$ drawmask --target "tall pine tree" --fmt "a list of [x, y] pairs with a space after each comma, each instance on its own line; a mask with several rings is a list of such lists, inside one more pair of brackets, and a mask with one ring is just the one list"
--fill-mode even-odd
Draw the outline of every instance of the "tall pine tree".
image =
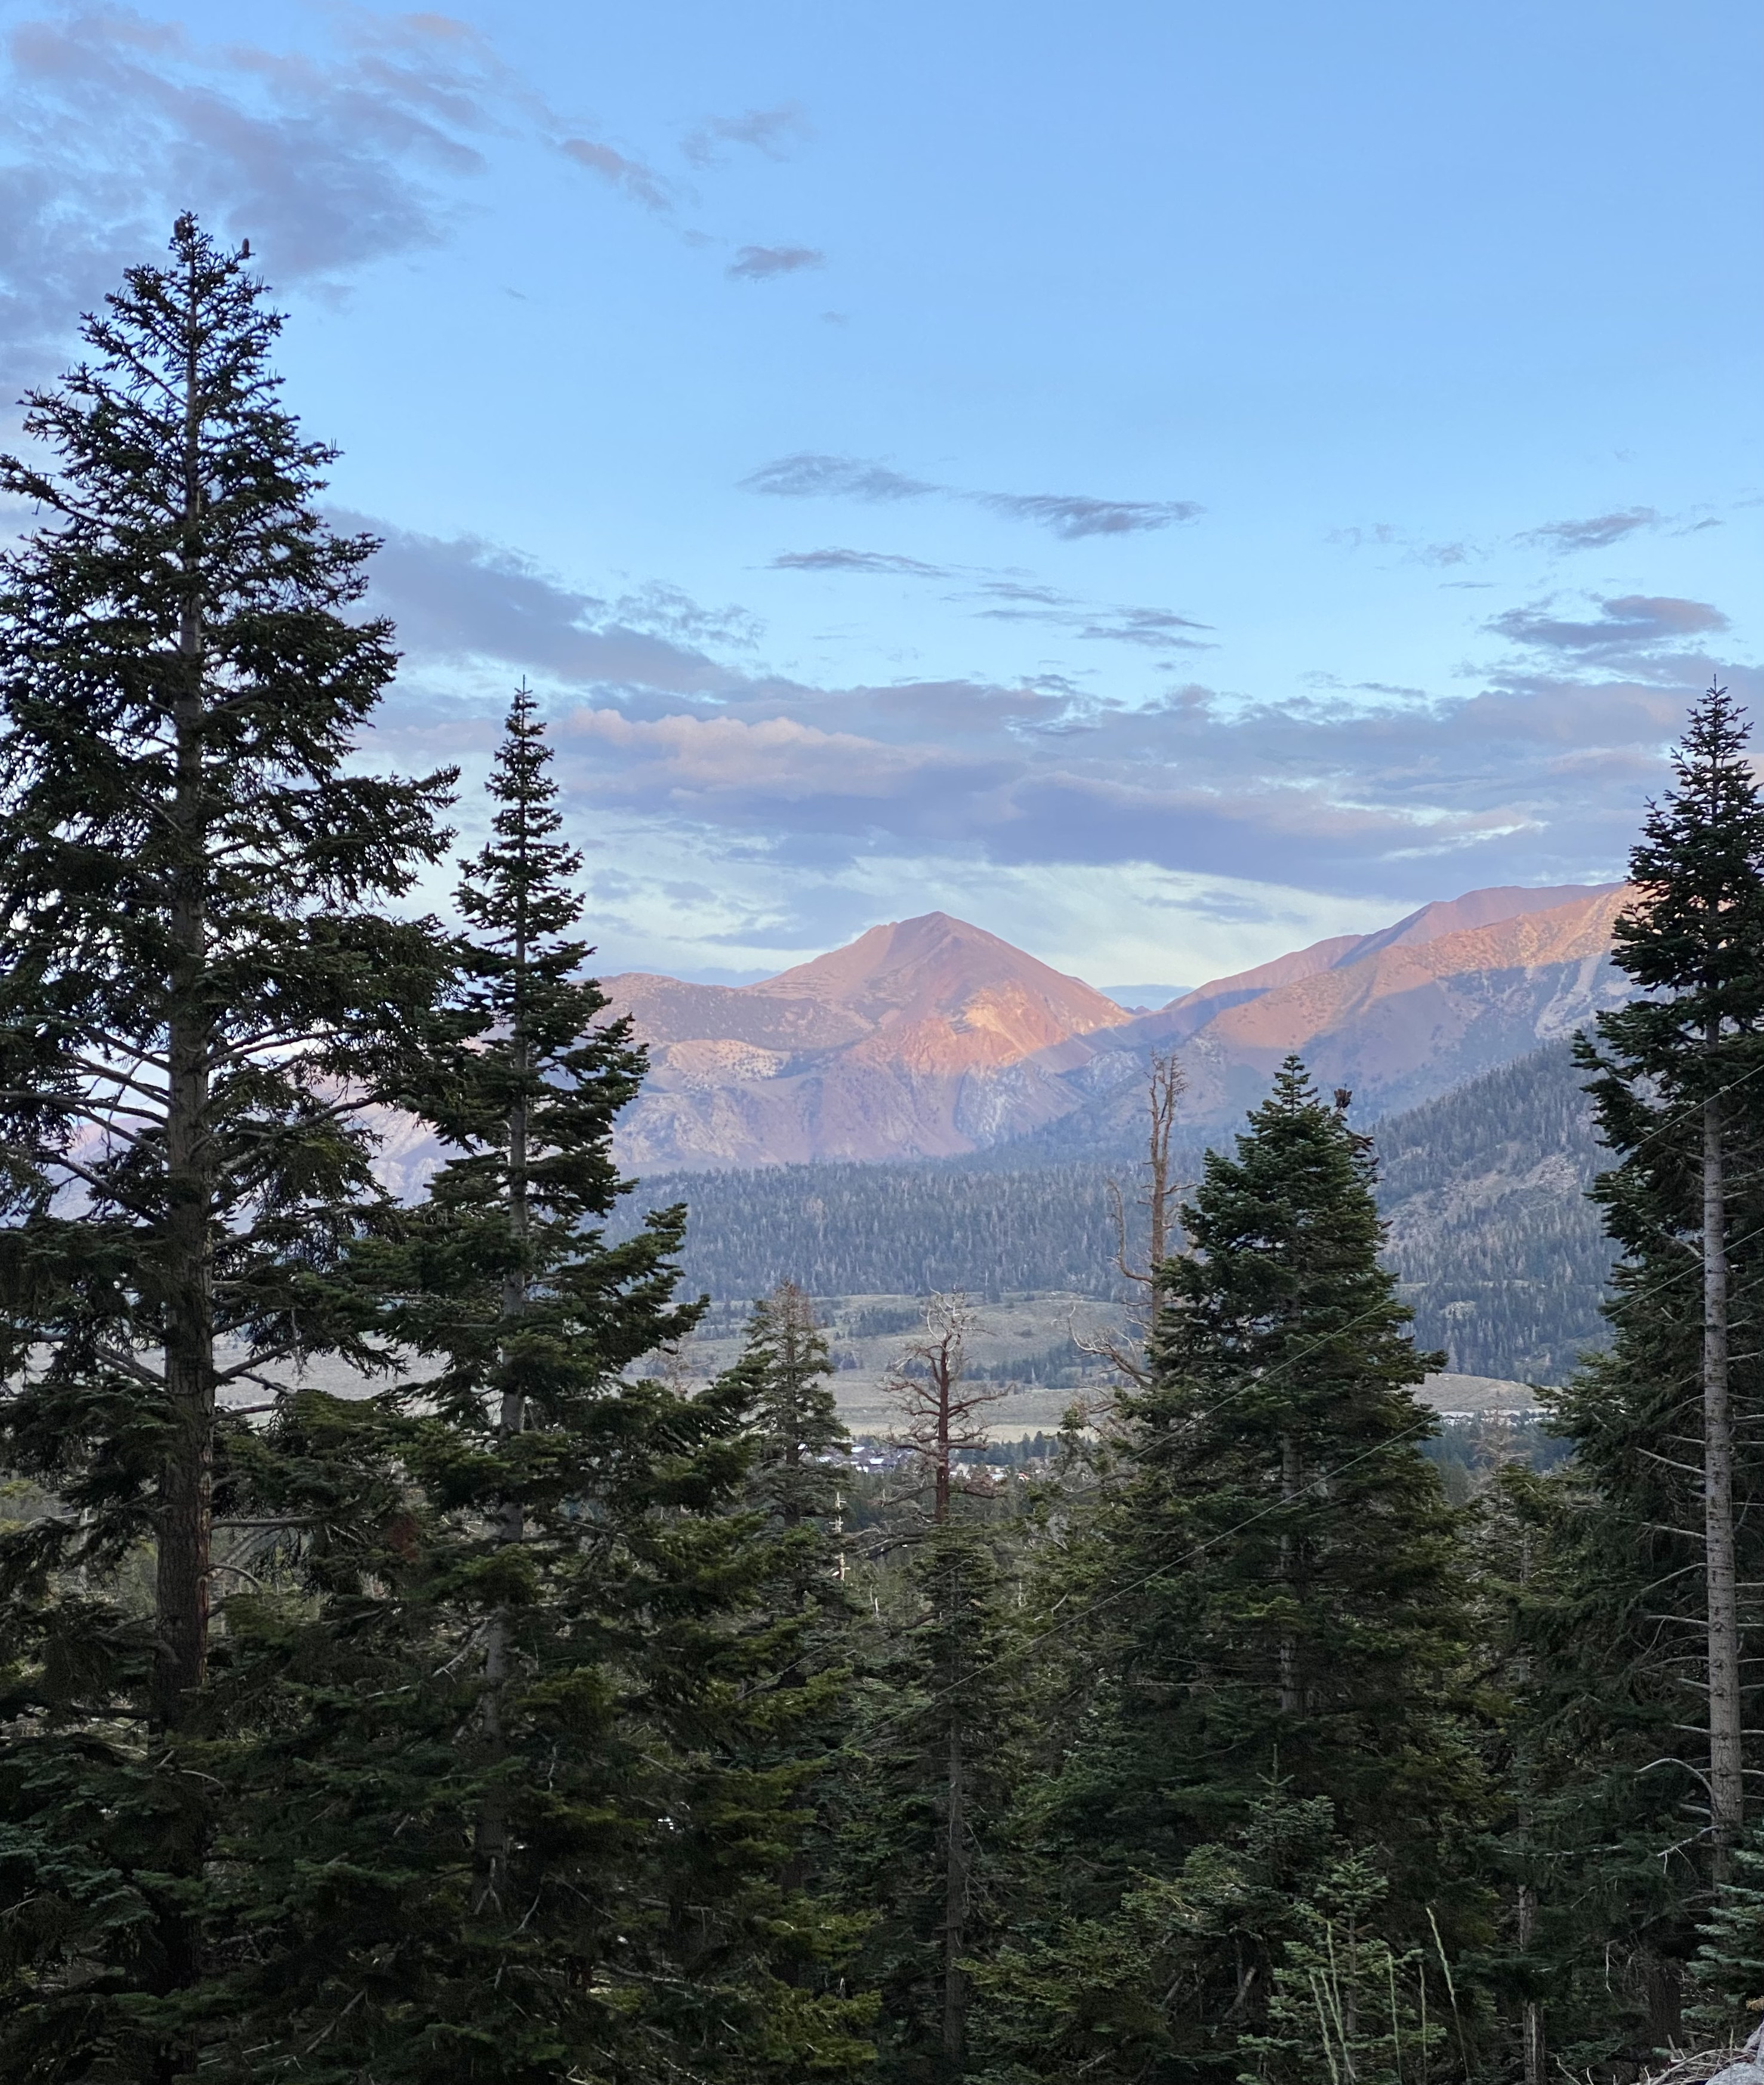
[[1650, 813], [1629, 868], [1638, 899], [1617, 921], [1615, 958], [1644, 995], [1599, 1017], [1597, 1045], [1585, 1051], [1605, 1135], [1627, 1161], [1600, 1185], [1620, 1243], [1641, 1224], [1694, 1248], [1699, 1264], [1702, 1309], [1698, 1356], [1702, 1569], [1711, 1863], [1719, 1879], [1745, 1822], [1730, 1287], [1730, 1222], [1733, 1195], [1753, 1185], [1760, 1106], [1748, 1088], [1764, 1067], [1764, 802], [1745, 750], [1749, 729], [1725, 690], [1713, 685], [1692, 715], [1674, 763], [1675, 788]]
[[1716, 1884], [1745, 1829], [1745, 1780], [1764, 1762], [1753, 1739], [1758, 1696], [1743, 1635], [1760, 1620], [1753, 1589], [1764, 1578], [1764, 1491], [1757, 1458], [1764, 1221], [1764, 808], [1747, 754], [1747, 724], [1724, 690], [1713, 686], [1694, 709], [1674, 763], [1674, 786], [1651, 811], [1630, 864], [1636, 896], [1617, 924], [1616, 958], [1640, 990], [1579, 1046], [1603, 1139], [1618, 1157], [1593, 1191], [1621, 1255], [1612, 1276], [1609, 1345], [1552, 1397], [1554, 1427], [1575, 1443], [1573, 1466], [1534, 1489], [1532, 1505], [1542, 1546], [1542, 1590], [1522, 1615], [1530, 1671], [1524, 1736], [1537, 1776], [1537, 1832], [1548, 1859], [1537, 1903], [1540, 1937], [1557, 1964], [1545, 2006], [1554, 2045], [1567, 2060], [1630, 2059], [1680, 2037], [1683, 1972]]
[[[1051, 1778], [1024, 1812], [1018, 1930], [987, 1981], [986, 2036], [999, 2077], [1061, 2074], [1182, 2081], [1235, 2075], [1252, 2049], [1273, 2050], [1270, 1996], [1290, 1984], [1336, 1897], [1376, 1905], [1383, 1964], [1430, 1942], [1427, 1909], [1435, 1902], [1448, 1940], [1479, 1934], [1479, 1895], [1452, 1845], [1476, 1817], [1481, 1794], [1474, 1747], [1458, 1701], [1464, 1627], [1456, 1519], [1420, 1447], [1435, 1424], [1412, 1389], [1438, 1358], [1416, 1352], [1392, 1278], [1381, 1266], [1371, 1148], [1289, 1058], [1231, 1157], [1213, 1152], [1183, 1221], [1192, 1251], [1167, 1263], [1146, 1385], [1124, 1394], [1117, 1450], [1125, 1466], [1049, 1559], [1044, 1626], [1090, 1646], [1076, 1670], [1089, 1684], [1049, 1740]], [[1074, 2015], [1038, 2000], [1038, 1981], [1051, 1992], [1093, 1986]]]
[[798, 1764], [767, 1756], [786, 1639], [764, 1624], [780, 1558], [752, 1510], [743, 1386], [722, 1381], [695, 1398], [641, 1370], [698, 1315], [672, 1297], [684, 1211], [665, 1211], [622, 1242], [605, 1236], [622, 1182], [610, 1153], [614, 1117], [639, 1088], [644, 1059], [583, 967], [577, 855], [562, 843], [542, 724], [526, 689], [516, 696], [492, 780], [493, 836], [466, 869], [459, 902], [474, 931], [460, 1042], [435, 1051], [424, 1106], [454, 1151], [396, 1240], [360, 1255], [365, 1287], [392, 1295], [380, 1330], [425, 1365], [368, 1407], [308, 1395], [278, 1428], [261, 1505], [325, 1535], [299, 1548], [295, 1597], [241, 1602], [235, 1624], [280, 1718], [257, 1752], [248, 1926], [260, 1936], [216, 1999], [231, 2024], [210, 2066], [236, 2075], [476, 2085], [837, 2074], [863, 2060], [862, 2008], [796, 1964], [813, 1960], [822, 1936], [793, 1921], [784, 1871], [797, 1830]]
[[[0, 2029], [0, 2067], [32, 2078], [182, 2075], [184, 1999], [202, 1972], [212, 1788], [189, 1747], [211, 1738], [212, 1527], [230, 1482], [220, 1393], [317, 1352], [365, 1358], [339, 1266], [376, 1205], [362, 1109], [396, 1085], [398, 1056], [448, 969], [435, 932], [384, 915], [447, 842], [436, 822], [451, 775], [409, 782], [358, 771], [350, 756], [395, 666], [388, 625], [351, 615], [374, 543], [331, 533], [314, 505], [334, 452], [302, 437], [269, 365], [280, 321], [241, 262], [181, 218], [165, 266], [138, 266], [83, 331], [93, 359], [29, 401], [25, 427], [53, 460], [0, 461], [0, 484], [44, 518], [0, 563], [0, 1289], [3, 1289], [0, 1459], [53, 1501], [0, 1549], [11, 1744], [0, 1778], [6, 1863], [0, 1893], [34, 1909], [12, 1932], [15, 1981]], [[152, 1578], [146, 1613], [131, 1595], [142, 1561]]]

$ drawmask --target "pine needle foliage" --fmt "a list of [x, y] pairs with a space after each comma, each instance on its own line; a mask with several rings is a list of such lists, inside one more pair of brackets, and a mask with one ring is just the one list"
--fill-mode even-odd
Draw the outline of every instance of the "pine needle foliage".
[[0, 2066], [15, 2078], [141, 2079], [181, 2074], [187, 1994], [203, 1977], [214, 1878], [208, 1865], [222, 1726], [211, 1671], [213, 1528], [237, 1489], [220, 1395], [317, 1352], [368, 1361], [344, 1262], [382, 1213], [362, 1110], [397, 1089], [407, 1038], [423, 1027], [450, 966], [434, 928], [386, 914], [444, 849], [449, 774], [412, 781], [358, 771], [350, 758], [396, 664], [387, 624], [354, 614], [373, 541], [333, 533], [315, 506], [334, 452], [306, 439], [283, 405], [269, 359], [282, 322], [242, 262], [182, 217], [164, 265], [136, 267], [83, 331], [92, 359], [28, 401], [24, 427], [45, 460], [0, 459], [0, 486], [36, 511], [37, 525], [0, 560], [0, 1460], [54, 1501], [0, 1544], [7, 1745], [0, 1777], [0, 1897], [34, 1906], [9, 1932]]
[[[1549, 1595], [1529, 1616], [1528, 1735], [1540, 1772], [1539, 1825], [1551, 1853], [1539, 1914], [1557, 1963], [1549, 2008], [1564, 2054], [1625, 2057], [1673, 2042], [1680, 2034], [1683, 1975], [1711, 1902], [1712, 1855], [1706, 1352], [1710, 1157], [1717, 1159], [1715, 1233], [1725, 1263], [1724, 1399], [1732, 1411], [1732, 1519], [1741, 1637], [1758, 1627], [1764, 1496], [1758, 1459], [1764, 1204], [1764, 803], [1750, 765], [1746, 719], [1724, 689], [1713, 686], [1694, 710], [1674, 762], [1673, 787], [1650, 811], [1630, 864], [1638, 896], [1617, 923], [1617, 958], [1642, 995], [1600, 1018], [1576, 1051], [1605, 1144], [1617, 1156], [1592, 1191], [1619, 1256], [1606, 1309], [1610, 1343], [1551, 1399], [1554, 1429], [1574, 1442], [1574, 1464], [1537, 1493]], [[1738, 1662], [1738, 1724], [1753, 1732], [1758, 1723], [1755, 1667]], [[1741, 1738], [1741, 1776], [1764, 1764], [1753, 1735]], [[1609, 1961], [1615, 1979], [1586, 1967]]]
[[266, 1598], [241, 1619], [286, 1721], [257, 1753], [252, 1882], [261, 1944], [232, 1982], [227, 2075], [457, 2085], [837, 2075], [862, 2061], [861, 2007], [788, 1971], [819, 1939], [793, 1937], [784, 1884], [801, 1769], [767, 1756], [780, 1641], [763, 1616], [779, 1561], [748, 1492], [744, 1399], [725, 1383], [695, 1397], [646, 1372], [698, 1314], [672, 1295], [682, 1211], [658, 1212], [635, 1236], [609, 1244], [604, 1223], [625, 1186], [610, 1155], [613, 1119], [640, 1081], [643, 1056], [583, 968], [577, 856], [561, 843], [542, 724], [525, 687], [516, 695], [494, 775], [492, 837], [466, 868], [459, 902], [473, 929], [457, 1041], [433, 1048], [423, 1106], [454, 1152], [397, 1238], [359, 1256], [363, 1288], [388, 1297], [379, 1330], [418, 1359], [413, 1378], [363, 1408], [312, 1396], [287, 1416], [278, 1467], [300, 1472], [283, 1510], [347, 1532], [298, 1555], [301, 1598]]
[[[1439, 1357], [1417, 1352], [1391, 1276], [1381, 1267], [1371, 1146], [1289, 1058], [1230, 1156], [1212, 1152], [1183, 1222], [1191, 1251], [1167, 1263], [1146, 1386], [1124, 1393], [1110, 1447], [1111, 1471], [1048, 1557], [1036, 1601], [1054, 1628], [1066, 1612], [1084, 1648], [1063, 1658], [1072, 1699], [1056, 1705], [1061, 1756], [1019, 1812], [1018, 1929], [982, 1981], [989, 2002], [981, 2030], [1001, 2079], [1078, 2072], [1113, 2080], [1327, 2075], [1320, 2028], [1307, 2055], [1287, 2054], [1331, 1926], [1354, 1892], [1375, 1909], [1356, 1962], [1403, 1965], [1428, 1935], [1427, 1906], [1446, 1902], [1449, 1944], [1481, 1937], [1483, 1907], [1467, 1848], [1483, 1802], [1473, 1725], [1460, 1679], [1465, 1641], [1458, 1520], [1421, 1449], [1434, 1424], [1412, 1389]], [[1051, 1967], [1072, 1944], [1098, 1967], [1099, 1989], [1079, 2010], [1088, 2027], [1026, 2032], [1041, 2009], [1021, 1979], [1036, 1960]], [[1257, 1872], [1290, 1872], [1315, 1918], [1265, 1888], [1224, 1917], [1245, 1862]], [[1219, 1909], [1199, 1908], [1217, 1883]]]

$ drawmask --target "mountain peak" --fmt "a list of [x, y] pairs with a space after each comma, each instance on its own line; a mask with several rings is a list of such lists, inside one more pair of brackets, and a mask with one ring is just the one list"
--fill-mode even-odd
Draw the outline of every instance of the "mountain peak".
[[901, 921], [878, 924], [846, 945], [741, 990], [750, 998], [805, 997], [844, 1006], [873, 1021], [901, 1017], [954, 1016], [977, 996], [1012, 988], [1056, 1010], [1055, 1021], [1069, 1034], [1117, 1023], [1122, 1011], [1085, 982], [1061, 973], [987, 931], [940, 911]]

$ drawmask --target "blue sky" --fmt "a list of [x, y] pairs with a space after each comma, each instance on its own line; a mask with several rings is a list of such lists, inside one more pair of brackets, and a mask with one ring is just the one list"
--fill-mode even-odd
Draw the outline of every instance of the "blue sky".
[[1477, 885], [1613, 877], [1685, 702], [1711, 673], [1758, 692], [1763, 151], [1754, 113], [1764, 17], [1735, 4], [1162, 4], [519, 5], [423, 15], [236, 2], [225, 7], [0, 8], [0, 396], [54, 371], [69, 352], [69, 322], [189, 203], [253, 249], [291, 315], [282, 355], [292, 406], [342, 450], [330, 497], [387, 537], [378, 584], [407, 655], [380, 736], [389, 758], [482, 764], [510, 680], [525, 671], [546, 696], [604, 964], [736, 979], [797, 962], [878, 920], [942, 907], [1095, 981], [1191, 982]]

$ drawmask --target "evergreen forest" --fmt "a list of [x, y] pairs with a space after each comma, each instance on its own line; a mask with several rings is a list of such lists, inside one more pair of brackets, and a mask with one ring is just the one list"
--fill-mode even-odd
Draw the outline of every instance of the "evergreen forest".
[[[645, 1061], [593, 980], [591, 934], [537, 697], [514, 690], [491, 773], [483, 844], [455, 858], [456, 775], [385, 772], [368, 733], [397, 667], [396, 633], [362, 605], [374, 541], [334, 532], [321, 505], [331, 452], [303, 433], [273, 371], [280, 320], [248, 264], [188, 219], [87, 324], [87, 359], [28, 402], [28, 450], [0, 478], [33, 519], [0, 568], [0, 2076], [19, 2085], [1634, 2085], [1685, 2049], [1737, 2049], [1764, 2005], [1764, 812], [1741, 711], [1715, 686], [1686, 718], [1670, 783], [1638, 834], [1617, 953], [1636, 995], [1575, 1044], [1385, 1126], [1363, 1127], [1293, 1058], [1223, 1148], [1172, 1157], [1173, 1069], [1154, 1074], [1140, 1234], [1117, 1238], [1100, 1173], [1073, 1166], [1055, 1195], [980, 1169], [827, 1169], [634, 1195], [610, 1144]], [[1056, 1437], [989, 1458], [990, 1374], [971, 1365], [976, 1238], [1006, 1234], [1024, 1276], [1123, 1297], [1132, 1330]], [[903, 1326], [888, 1453], [854, 1464], [814, 1293], [855, 1288], [846, 1241], [869, 1236], [924, 1309]], [[1442, 1433], [1416, 1386], [1453, 1357], [1556, 1380], [1540, 1434]], [[428, 1126], [448, 1155], [418, 1200], [395, 1200], [376, 1174], [375, 1125], [393, 1110]], [[1511, 1150], [1520, 1260], [1438, 1181], [1486, 1165], [1490, 1134]], [[705, 1385], [678, 1366], [679, 1344], [736, 1280], [752, 1281], [739, 1360]], [[1573, 1222], [1525, 1198], [1528, 1140], [1592, 1183]], [[321, 1361], [364, 1380], [351, 1397], [302, 1379]], [[457, 926], [418, 907], [442, 874]]]

